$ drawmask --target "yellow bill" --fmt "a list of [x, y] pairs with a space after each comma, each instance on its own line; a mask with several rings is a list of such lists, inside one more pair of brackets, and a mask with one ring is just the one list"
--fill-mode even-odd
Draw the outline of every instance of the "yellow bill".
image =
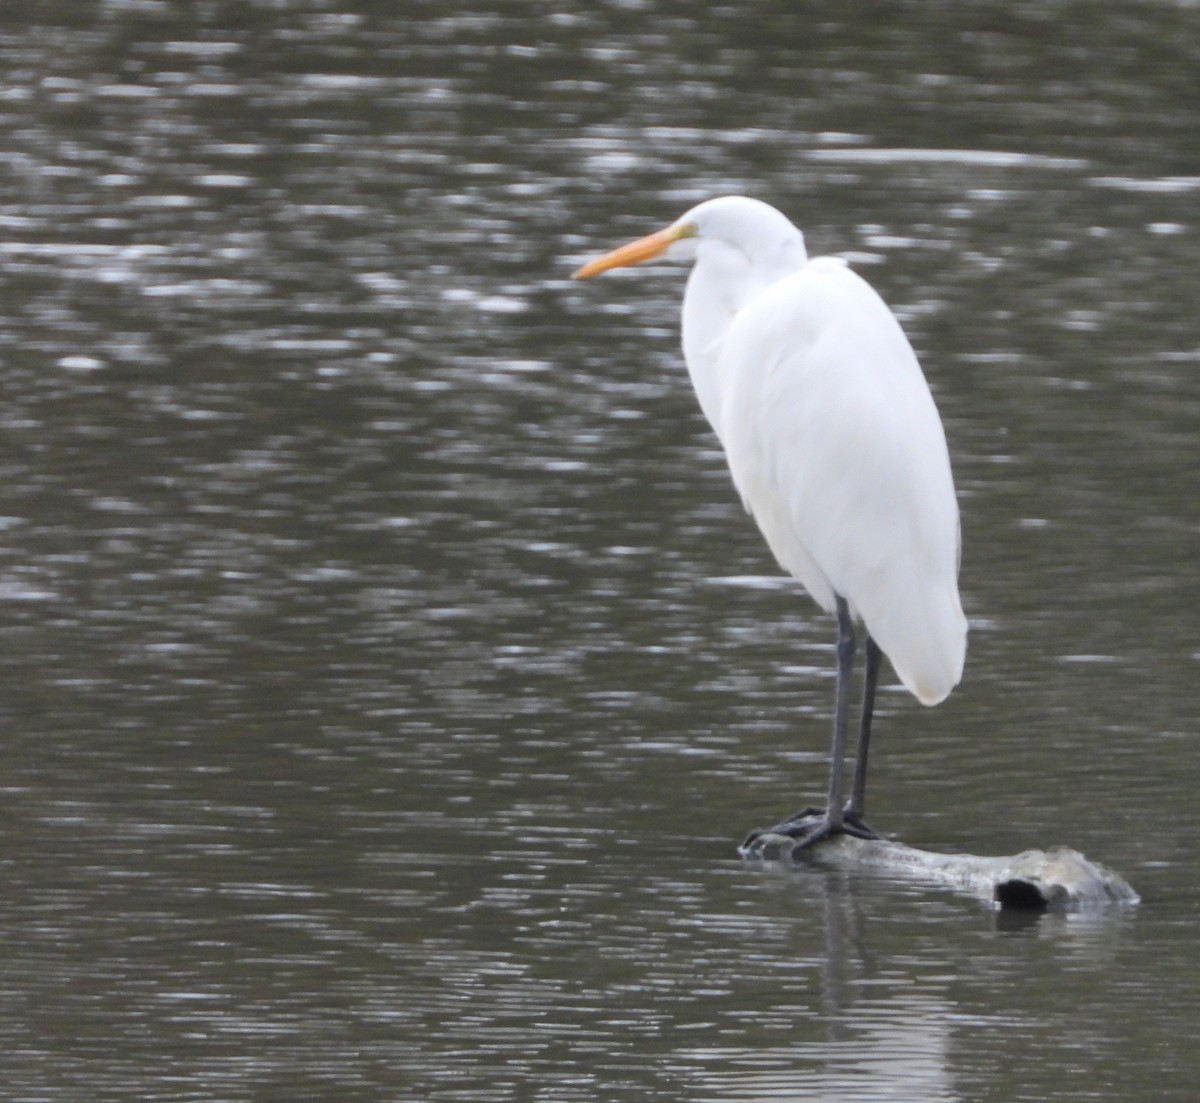
[[681, 225], [677, 224], [626, 244], [589, 262], [578, 269], [572, 277], [576, 279], [586, 279], [611, 269], [640, 263], [660, 255], [672, 244], [682, 238], [694, 235], [695, 229], [688, 224]]

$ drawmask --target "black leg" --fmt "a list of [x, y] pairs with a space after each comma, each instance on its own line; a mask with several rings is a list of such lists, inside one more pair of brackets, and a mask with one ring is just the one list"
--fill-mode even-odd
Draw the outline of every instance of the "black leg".
[[862, 820], [865, 810], [865, 792], [871, 731], [877, 681], [882, 653], [872, 637], [868, 635], [865, 644], [865, 671], [862, 710], [857, 754], [850, 801], [845, 810], [845, 819], [856, 826], [865, 827]]
[[829, 777], [829, 790], [824, 824], [832, 833], [841, 828], [844, 816], [842, 806], [843, 780], [850, 693], [856, 650], [853, 624], [846, 601], [838, 596], [837, 604], [838, 629], [837, 654], [838, 665]]
[[799, 838], [792, 853], [833, 835], [845, 832], [846, 828], [843, 806], [843, 782], [849, 702], [856, 650], [853, 622], [847, 602], [839, 596], [836, 607], [838, 623], [837, 658], [838, 663], [827, 804], [824, 815], [813, 827]]
[[[838, 665], [829, 777], [828, 802], [825, 809], [808, 807], [773, 827], [750, 832], [740, 850], [754, 852], [754, 845], [763, 835], [783, 835], [797, 840], [793, 853], [833, 835], [845, 833], [865, 838], [877, 838], [856, 816], [849, 815], [854, 803], [843, 809], [844, 766], [850, 694], [856, 650], [853, 622], [847, 602], [838, 596], [836, 606], [838, 623], [837, 658]], [[879, 649], [869, 637], [867, 654], [870, 700], [873, 705], [874, 685], [879, 663]], [[872, 671], [871, 647], [875, 651], [874, 666]], [[869, 708], [866, 723], [869, 739]], [[863, 747], [860, 730], [860, 755]], [[858, 781], [858, 765], [854, 780]]]

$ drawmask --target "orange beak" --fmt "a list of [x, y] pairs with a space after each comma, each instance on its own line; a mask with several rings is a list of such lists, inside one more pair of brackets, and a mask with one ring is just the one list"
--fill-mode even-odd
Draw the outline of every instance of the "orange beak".
[[610, 269], [637, 264], [656, 257], [681, 238], [694, 235], [694, 231], [687, 225], [668, 227], [622, 246], [585, 264], [574, 273], [573, 279], [586, 279]]

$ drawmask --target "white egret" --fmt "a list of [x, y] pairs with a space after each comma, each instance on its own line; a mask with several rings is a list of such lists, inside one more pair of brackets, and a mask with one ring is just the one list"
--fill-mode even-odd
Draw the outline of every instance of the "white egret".
[[[807, 808], [769, 830], [797, 838], [796, 851], [837, 832], [875, 837], [863, 821], [869, 740], [881, 651], [886, 654], [903, 684], [925, 705], [941, 703], [962, 677], [967, 629], [957, 586], [960, 545], [959, 517], [943, 425], [915, 355], [895, 316], [869, 284], [836, 257], [808, 258], [802, 233], [778, 210], [756, 199], [730, 195], [702, 202], [666, 228], [597, 258], [574, 273], [580, 279], [659, 256], [681, 245], [695, 258], [682, 307], [682, 347], [700, 406], [723, 446], [735, 486], [778, 561], [837, 622], [837, 681], [826, 809]], [[865, 673], [859, 740], [849, 802], [842, 804], [849, 690], [856, 654], [855, 621], [865, 625]]]

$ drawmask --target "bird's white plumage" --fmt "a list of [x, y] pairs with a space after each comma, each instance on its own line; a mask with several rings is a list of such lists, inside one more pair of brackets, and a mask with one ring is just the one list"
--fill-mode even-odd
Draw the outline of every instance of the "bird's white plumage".
[[873, 290], [844, 264], [819, 258], [755, 296], [731, 321], [716, 362], [719, 397], [717, 424], [735, 484], [781, 565], [799, 580], [823, 609], [833, 612], [836, 594], [843, 596], [888, 657], [906, 686], [925, 704], [943, 700], [962, 676], [966, 627], [957, 592], [959, 521], [946, 444], [938, 413], [913, 352], [893, 316]]
[[943, 426], [917, 359], [895, 317], [870, 285], [841, 261], [831, 258], [807, 259], [801, 233], [775, 208], [736, 196], [701, 203], [675, 224], [695, 226], [699, 242], [683, 308], [683, 344], [689, 371], [704, 412], [722, 442], [735, 484], [781, 566], [799, 580], [822, 608], [832, 612], [837, 594], [843, 596], [890, 660], [905, 686], [927, 705], [943, 700], [962, 677], [967, 627], [958, 595], [959, 518]]
[[780, 564], [800, 581], [822, 608], [831, 611], [842, 597], [891, 661], [904, 685], [927, 705], [944, 700], [962, 676], [967, 628], [958, 593], [959, 518], [943, 426], [915, 355], [896, 318], [869, 284], [838, 259], [807, 259], [802, 235], [781, 212], [757, 200], [737, 196], [710, 200], [691, 209], [671, 227], [582, 268], [580, 275], [647, 258], [681, 240], [695, 249], [695, 262], [685, 294], [681, 323], [685, 360], [703, 411], [722, 443], [735, 484]]

